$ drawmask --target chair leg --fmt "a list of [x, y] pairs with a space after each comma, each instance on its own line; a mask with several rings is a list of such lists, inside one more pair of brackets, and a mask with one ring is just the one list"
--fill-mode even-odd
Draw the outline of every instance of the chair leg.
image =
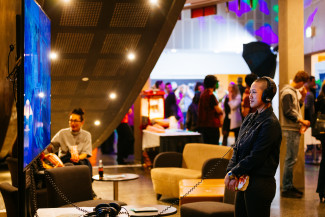
[[159, 200], [160, 200], [160, 199], [162, 195], [163, 194], [156, 194], [156, 199]]

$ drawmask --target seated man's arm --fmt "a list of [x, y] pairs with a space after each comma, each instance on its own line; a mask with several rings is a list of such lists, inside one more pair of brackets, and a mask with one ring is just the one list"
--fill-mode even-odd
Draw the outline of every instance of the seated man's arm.
[[79, 155], [79, 160], [82, 160], [92, 156], [92, 143], [91, 134], [88, 132], [87, 132], [85, 140], [85, 144], [84, 142], [83, 147], [81, 153]]
[[87, 158], [88, 154], [87, 153], [83, 153], [79, 155], [79, 160], [82, 160]]

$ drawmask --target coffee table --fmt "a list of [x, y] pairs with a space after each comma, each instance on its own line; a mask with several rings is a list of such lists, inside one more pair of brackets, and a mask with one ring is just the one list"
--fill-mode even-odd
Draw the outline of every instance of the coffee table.
[[99, 177], [99, 175], [94, 175], [92, 178], [97, 181], [108, 181], [113, 182], [113, 196], [114, 200], [118, 200], [118, 182], [121, 181], [125, 181], [134, 180], [139, 178], [139, 175], [130, 173], [122, 173], [120, 174], [104, 174], [104, 176], [101, 180]]
[[[213, 201], [222, 202], [224, 195], [225, 184], [224, 183], [224, 179], [204, 179], [202, 183], [199, 185], [196, 184], [202, 180], [200, 179], [184, 179], [179, 182], [179, 199], [180, 197], [179, 205], [181, 206], [182, 204], [194, 202], [205, 201]], [[197, 185], [197, 188], [196, 186], [193, 190], [193, 187]], [[182, 196], [186, 195], [186, 197]]]
[[[161, 212], [170, 206], [160, 205], [130, 205], [128, 206], [122, 206], [121, 212], [124, 214], [120, 214], [116, 217], [126, 217], [132, 216], [136, 217], [157, 216], [165, 216], [175, 214], [177, 211], [177, 209], [173, 207], [170, 207], [166, 212], [162, 213]], [[79, 210], [74, 207], [68, 207], [64, 208], [41, 208], [37, 210], [37, 213], [39, 217], [81, 217], [85, 215], [85, 213]], [[130, 210], [133, 208], [142, 208], [144, 207], [154, 207], [158, 209], [158, 212], [146, 212], [136, 213]], [[84, 210], [85, 210], [89, 212], [93, 212], [94, 207], [80, 207]], [[126, 213], [125, 209], [129, 212], [129, 216]]]
[[[125, 209], [121, 208], [121, 212], [125, 212], [125, 210], [127, 210], [130, 216], [138, 217], [155, 216], [166, 216], [174, 214], [178, 211], [177, 210], [175, 207], [163, 205], [126, 205], [128, 206], [123, 206]], [[132, 211], [132, 209], [137, 208], [143, 208], [145, 207], [154, 207], [158, 209], [158, 211], [152, 212], [136, 212]]]

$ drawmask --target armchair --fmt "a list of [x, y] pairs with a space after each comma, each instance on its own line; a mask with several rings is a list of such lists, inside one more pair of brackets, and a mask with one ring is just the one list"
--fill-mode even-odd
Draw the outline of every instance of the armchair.
[[115, 202], [121, 205], [127, 205], [123, 202], [116, 201], [110, 200], [93, 200], [92, 193], [92, 185], [91, 181], [90, 172], [88, 166], [82, 165], [77, 165], [73, 166], [69, 166], [56, 168], [45, 170], [47, 191], [48, 193], [48, 205], [52, 208], [64, 206], [73, 206], [61, 197], [61, 193], [71, 202], [80, 207], [94, 207], [99, 204], [104, 203], [108, 203]]
[[6, 211], [7, 217], [18, 217], [17, 200], [18, 202], [18, 188], [17, 188], [6, 182], [4, 183], [0, 183], [0, 190], [3, 197], [6, 209]]
[[226, 174], [226, 168], [232, 155], [232, 151], [231, 147], [198, 143], [190, 143], [185, 145], [183, 153], [169, 152], [164, 152], [157, 155], [154, 160], [153, 167], [151, 171], [151, 176], [154, 190], [157, 195], [158, 201], [162, 195], [170, 196], [175, 198], [179, 197], [179, 180], [184, 179], [215, 178], [223, 178]]
[[210, 216], [216, 217], [220, 216], [221, 217], [233, 217], [235, 208], [234, 204], [235, 196], [235, 192], [233, 192], [225, 188], [225, 191], [224, 198], [223, 202], [208, 201], [196, 202], [191, 203], [183, 204], [180, 208], [181, 217], [198, 217], [196, 216], [205, 217], [212, 217]]

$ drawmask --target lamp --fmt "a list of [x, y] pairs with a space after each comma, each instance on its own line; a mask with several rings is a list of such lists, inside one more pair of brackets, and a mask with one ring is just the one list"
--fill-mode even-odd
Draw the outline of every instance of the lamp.
[[315, 27], [314, 26], [310, 26], [306, 28], [305, 33], [306, 38], [311, 38], [315, 36]]

